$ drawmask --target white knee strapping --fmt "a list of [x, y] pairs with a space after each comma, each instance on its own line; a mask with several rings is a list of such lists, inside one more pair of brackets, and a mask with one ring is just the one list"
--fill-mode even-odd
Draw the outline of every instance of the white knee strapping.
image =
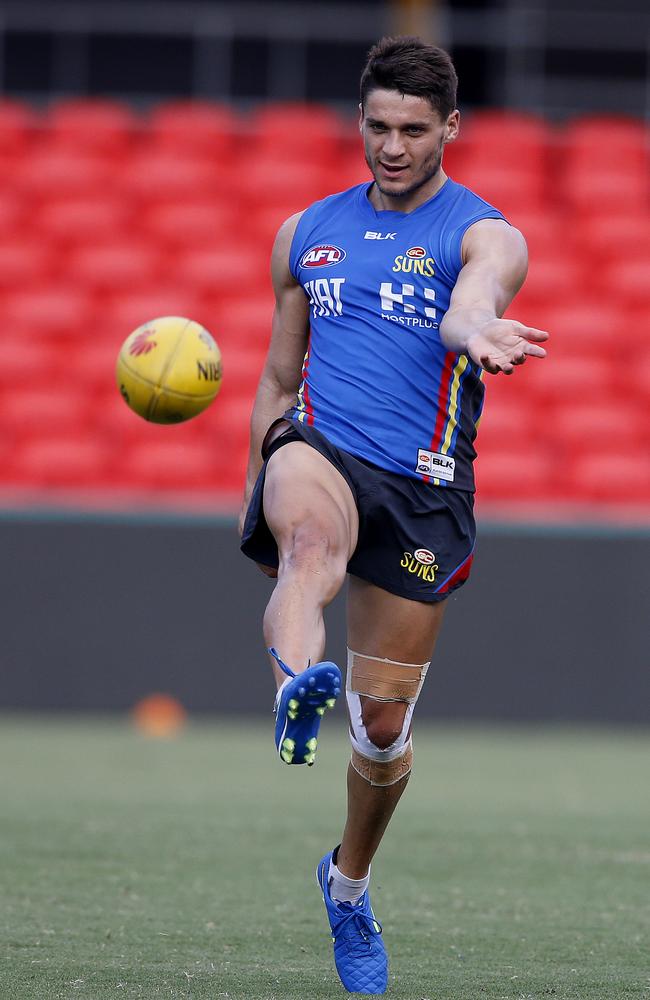
[[[414, 665], [356, 653], [348, 648], [348, 666], [346, 680], [346, 695], [350, 719], [350, 736], [353, 749], [352, 763], [356, 770], [372, 784], [385, 785], [393, 784], [410, 772], [412, 757], [412, 746], [409, 734], [413, 712], [430, 662]], [[384, 749], [378, 747], [369, 739], [363, 720], [361, 696], [378, 701], [404, 702], [407, 706], [401, 731], [392, 744]]]

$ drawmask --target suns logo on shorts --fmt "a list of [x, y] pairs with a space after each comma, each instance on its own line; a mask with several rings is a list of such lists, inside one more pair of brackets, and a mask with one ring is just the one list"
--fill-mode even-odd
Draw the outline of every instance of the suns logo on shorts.
[[311, 268], [329, 266], [342, 262], [346, 256], [346, 252], [342, 248], [332, 245], [318, 245], [311, 248], [304, 253], [300, 260], [300, 267]]
[[416, 576], [426, 582], [432, 583], [435, 581], [436, 573], [439, 567], [437, 563], [435, 554], [426, 548], [418, 548], [413, 553], [409, 552], [404, 552], [400, 565], [411, 574]]

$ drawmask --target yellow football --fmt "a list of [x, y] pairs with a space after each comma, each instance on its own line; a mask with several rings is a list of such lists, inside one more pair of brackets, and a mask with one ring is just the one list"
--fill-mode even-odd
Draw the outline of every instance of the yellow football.
[[129, 335], [122, 346], [117, 359], [116, 376], [120, 393], [129, 407], [146, 420], [161, 424], [171, 424], [185, 421], [205, 410], [219, 392], [222, 376], [222, 362], [219, 347], [210, 333], [196, 321], [180, 317], [161, 317], [142, 325]]

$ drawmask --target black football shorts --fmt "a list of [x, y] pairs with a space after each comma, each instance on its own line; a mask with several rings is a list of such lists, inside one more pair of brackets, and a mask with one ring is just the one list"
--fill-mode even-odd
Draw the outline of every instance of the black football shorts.
[[387, 591], [412, 600], [431, 602], [443, 600], [467, 580], [472, 564], [475, 540], [472, 493], [433, 485], [381, 469], [334, 446], [317, 429], [287, 420], [288, 427], [263, 450], [264, 464], [255, 485], [245, 522], [241, 544], [242, 553], [259, 563], [278, 568], [278, 552], [275, 540], [266, 522], [263, 510], [263, 492], [267, 462], [276, 450], [293, 441], [304, 441], [319, 452], [339, 471], [351, 489], [359, 513], [359, 530], [357, 546], [348, 564], [348, 572]]

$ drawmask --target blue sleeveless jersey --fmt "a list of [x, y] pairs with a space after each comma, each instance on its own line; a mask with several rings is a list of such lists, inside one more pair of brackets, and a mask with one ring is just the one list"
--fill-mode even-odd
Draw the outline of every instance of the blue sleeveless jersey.
[[465, 356], [448, 351], [438, 333], [461, 267], [461, 242], [467, 227], [484, 218], [503, 219], [498, 211], [464, 187], [448, 179], [434, 197], [411, 212], [375, 211], [368, 198], [369, 182], [314, 203], [301, 216], [290, 249], [290, 269], [310, 300], [310, 334], [297, 401], [287, 416], [318, 428], [334, 445], [381, 468], [441, 486], [473, 491], [474, 437], [484, 398], [481, 368]]

